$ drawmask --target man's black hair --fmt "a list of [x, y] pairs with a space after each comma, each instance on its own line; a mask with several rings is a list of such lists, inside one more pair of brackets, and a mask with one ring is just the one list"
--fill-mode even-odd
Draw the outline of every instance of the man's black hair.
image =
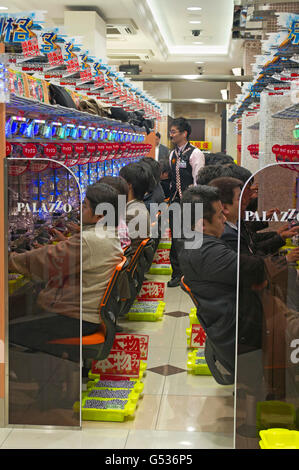
[[231, 204], [233, 204], [234, 193], [234, 189], [236, 188], [240, 188], [240, 190], [243, 186], [243, 182], [240, 180], [235, 178], [229, 177], [221, 177], [213, 180], [209, 183], [209, 187], [210, 186], [218, 188], [219, 192], [220, 199], [222, 203]]
[[161, 137], [161, 134], [158, 132], [156, 132], [155, 136], [156, 134], [156, 138], [157, 136], [160, 140]]
[[212, 223], [213, 215], [215, 214], [215, 210], [211, 204], [220, 200], [219, 190], [215, 187], [204, 185], [196, 186], [192, 185], [194, 186], [190, 186], [183, 192], [181, 204], [182, 206], [186, 203], [191, 204], [191, 225], [192, 231], [197, 223], [196, 216], [196, 212], [195, 210], [196, 204], [203, 204], [203, 218], [207, 220], [210, 223]]
[[188, 141], [192, 131], [192, 130], [191, 126], [188, 121], [184, 118], [182, 117], [181, 117], [174, 119], [171, 123], [171, 127], [176, 127], [181, 133], [185, 131], [187, 131], [187, 139]]
[[153, 178], [152, 173], [148, 165], [142, 164], [138, 162], [134, 162], [127, 165], [121, 168], [119, 175], [125, 179], [127, 183], [132, 185], [134, 196], [137, 200], [142, 201], [146, 193], [150, 191], [151, 186], [153, 183]]
[[171, 169], [170, 165], [169, 160], [168, 158], [163, 158], [163, 159], [159, 161], [160, 166], [161, 170], [161, 174], [165, 173], [169, 173], [168, 174], [170, 178], [171, 173]]
[[249, 170], [244, 167], [238, 165], [234, 163], [231, 164], [223, 165], [223, 170], [221, 176], [228, 176], [239, 179], [245, 184], [247, 180], [250, 180], [248, 184], [252, 184], [253, 183], [253, 179], [252, 174]]
[[234, 159], [230, 156], [226, 154], [219, 152], [217, 153], [205, 153], [205, 164], [206, 166], [211, 165], [220, 165], [234, 163]]
[[223, 176], [223, 166], [221, 165], [208, 165], [200, 169], [197, 175], [196, 181], [198, 185], [208, 185], [210, 181], [211, 181], [216, 178]]
[[150, 157], [144, 157], [138, 161], [142, 164], [144, 164], [148, 165], [151, 171], [155, 182], [154, 187], [160, 182], [161, 172], [161, 168], [159, 162]]
[[128, 190], [129, 192], [128, 184], [125, 179], [119, 176], [112, 176], [106, 175], [101, 178], [98, 182], [99, 183], [104, 183], [114, 188], [120, 195], [124, 195], [128, 196]]
[[[104, 183], [98, 183], [98, 182], [88, 186], [86, 190], [86, 197], [89, 201], [91, 207], [94, 214], [96, 214], [96, 210], [98, 205], [102, 203], [108, 203], [112, 205], [115, 211], [115, 218], [112, 222], [112, 226], [118, 226], [118, 193], [116, 189], [109, 185]], [[105, 216], [105, 210], [103, 214]]]

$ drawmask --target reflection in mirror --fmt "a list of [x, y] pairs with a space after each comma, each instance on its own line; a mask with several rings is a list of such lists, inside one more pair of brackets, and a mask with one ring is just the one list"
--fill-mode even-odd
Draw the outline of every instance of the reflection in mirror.
[[81, 237], [80, 232], [72, 233], [72, 223], [80, 224], [80, 193], [76, 179], [68, 169], [58, 164], [50, 166], [47, 159], [21, 160], [8, 158], [6, 163], [7, 167], [8, 233], [8, 265], [9, 309], [8, 316], [9, 340], [8, 424], [27, 425], [80, 426], [80, 415], [73, 412], [73, 404], [80, 399], [80, 344], [67, 350], [63, 345], [50, 343], [51, 341], [68, 336], [80, 338], [80, 317]]
[[298, 283], [299, 261], [299, 205], [298, 178], [299, 164], [290, 166], [281, 164], [266, 167], [260, 171], [250, 180], [242, 191], [240, 203], [239, 240], [239, 254], [237, 321], [238, 332], [235, 395], [235, 448], [259, 448], [260, 431], [275, 428], [299, 430], [299, 294]]

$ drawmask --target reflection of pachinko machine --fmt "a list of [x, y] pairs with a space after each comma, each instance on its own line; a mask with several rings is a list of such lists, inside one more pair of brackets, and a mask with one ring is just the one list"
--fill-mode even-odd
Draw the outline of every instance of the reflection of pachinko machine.
[[[13, 339], [14, 325], [21, 325], [40, 318], [41, 312], [37, 299], [47, 283], [42, 276], [52, 270], [66, 269], [67, 277], [51, 278], [52, 284], [74, 289], [72, 299], [76, 308], [81, 305], [78, 272], [72, 269], [80, 261], [81, 247], [80, 243], [65, 259], [59, 256], [52, 262], [51, 256], [38, 275], [21, 274], [8, 268], [12, 255], [25, 256], [28, 252], [49, 249], [49, 254], [54, 252], [59, 240], [67, 241], [69, 237], [80, 234], [80, 213], [87, 186], [96, 182], [105, 175], [117, 176], [123, 166], [150, 154], [152, 147], [147, 137], [154, 124], [146, 127], [143, 122], [161, 118], [161, 108], [155, 101], [101, 61], [93, 58], [82, 61], [86, 56], [74, 40], [68, 38], [64, 31], [43, 31], [43, 19], [38, 15], [19, 15], [0, 14], [0, 54], [0, 189], [1, 246], [0, 277], [0, 407], [5, 397], [5, 422], [14, 425], [80, 426], [80, 420], [73, 412], [73, 403], [80, 399], [80, 347], [75, 347], [74, 361], [65, 361], [63, 356], [46, 352], [46, 363], [43, 351], [39, 346], [29, 354], [27, 348]], [[92, 112], [83, 111], [80, 103], [92, 98], [110, 107], [118, 107], [124, 110], [138, 113], [144, 119], [133, 124]], [[53, 100], [50, 83], [54, 83], [73, 101], [71, 105]], [[26, 403], [18, 399], [19, 389], [26, 390]], [[5, 347], [5, 364], [1, 355], [3, 343]], [[51, 322], [51, 308], [44, 321]], [[56, 302], [62, 294], [57, 288]], [[4, 415], [0, 408], [0, 427]], [[56, 351], [58, 346], [46, 346]], [[21, 25], [23, 34], [19, 34]], [[74, 335], [80, 337], [80, 331]]]

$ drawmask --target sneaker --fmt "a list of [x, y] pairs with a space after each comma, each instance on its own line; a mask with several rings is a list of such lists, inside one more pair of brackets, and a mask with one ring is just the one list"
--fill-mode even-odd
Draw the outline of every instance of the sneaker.
[[168, 280], [167, 287], [176, 287], [180, 285], [180, 282], [181, 278], [179, 277], [176, 277], [172, 278], [169, 282]]

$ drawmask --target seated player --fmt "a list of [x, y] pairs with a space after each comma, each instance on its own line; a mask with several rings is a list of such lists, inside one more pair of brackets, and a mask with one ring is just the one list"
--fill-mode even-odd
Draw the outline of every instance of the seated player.
[[[119, 239], [115, 232], [118, 214], [117, 212], [118, 192], [109, 185], [96, 183], [88, 187], [82, 209], [82, 234], [78, 233], [63, 241], [22, 253], [11, 253], [9, 257], [9, 271], [19, 273], [36, 280], [44, 281], [45, 286], [39, 294], [38, 299], [40, 314], [36, 320], [10, 325], [10, 338], [11, 342], [47, 352], [47, 342], [54, 339], [80, 336], [80, 245], [82, 241], [82, 336], [89, 335], [97, 331], [101, 322], [99, 311], [99, 306], [114, 269], [122, 261], [123, 252]], [[104, 215], [97, 215], [96, 209], [100, 203], [110, 203], [115, 209], [116, 216], [113, 225], [105, 227], [99, 223]]]
[[125, 179], [129, 186], [128, 199], [126, 210], [126, 222], [131, 240], [131, 248], [134, 254], [142, 240], [149, 237], [151, 233], [150, 226], [150, 215], [143, 201], [144, 196], [150, 190], [152, 179], [152, 175], [150, 169], [144, 165], [137, 163], [131, 163], [120, 169], [120, 176]]
[[[191, 186], [183, 193], [182, 204], [191, 203], [191, 230], [202, 234], [202, 245], [195, 240], [191, 247], [182, 246], [180, 253], [180, 262], [185, 280], [198, 303], [197, 316], [207, 335], [205, 354], [206, 360], [212, 374], [217, 382], [221, 384], [233, 384], [234, 378], [236, 323], [236, 295], [238, 254], [221, 240], [226, 219], [224, 215], [218, 189], [207, 186]], [[242, 350], [242, 343], [246, 343], [246, 351], [259, 349], [261, 345], [262, 317], [262, 307], [258, 294], [250, 288], [255, 284], [263, 284], [265, 277], [263, 260], [259, 257], [242, 255], [242, 260], [240, 270], [240, 277], [243, 282], [240, 296], [239, 329], [240, 344], [237, 345]], [[197, 204], [202, 204], [203, 210], [201, 219], [195, 209]]]

